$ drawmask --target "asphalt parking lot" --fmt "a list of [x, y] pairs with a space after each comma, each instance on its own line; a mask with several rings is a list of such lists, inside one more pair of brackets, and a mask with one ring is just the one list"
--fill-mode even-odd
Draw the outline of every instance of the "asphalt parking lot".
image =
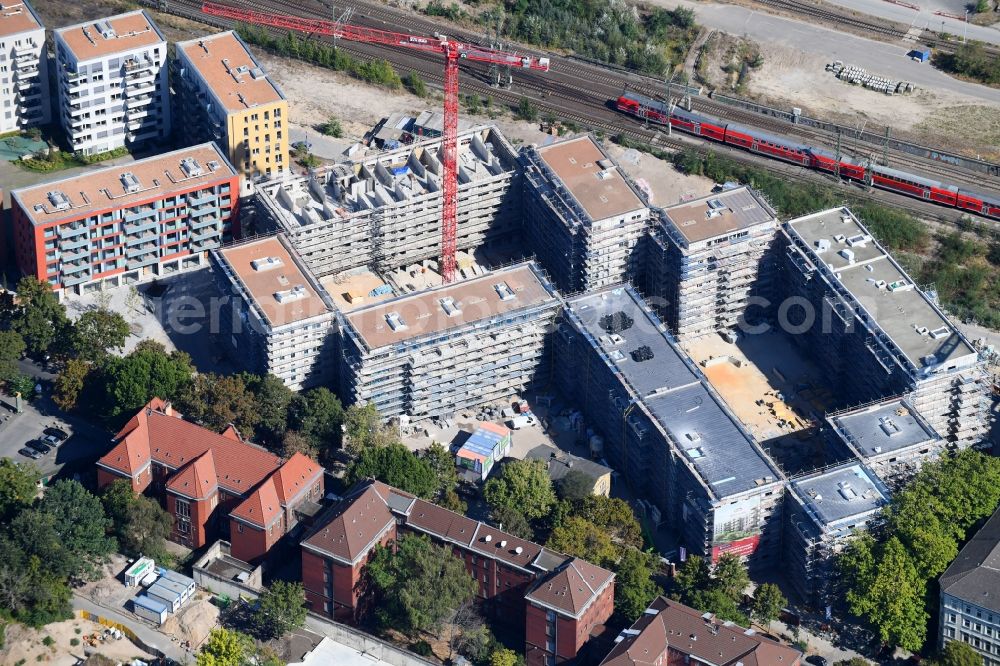
[[[16, 414], [8, 405], [14, 402], [4, 394], [0, 412], [0, 456], [9, 458], [18, 462], [30, 462], [38, 468], [44, 478], [79, 475], [82, 479], [94, 473], [94, 461], [107, 451], [110, 445], [111, 433], [83, 420], [63, 414], [52, 402], [48, 396], [48, 385], [52, 376], [39, 368], [22, 362], [22, 370], [40, 379], [43, 389], [42, 395], [33, 401], [25, 401], [22, 413]], [[71, 436], [56, 448], [36, 460], [32, 460], [18, 453], [28, 442], [43, 436], [44, 429], [49, 427], [59, 428]]]

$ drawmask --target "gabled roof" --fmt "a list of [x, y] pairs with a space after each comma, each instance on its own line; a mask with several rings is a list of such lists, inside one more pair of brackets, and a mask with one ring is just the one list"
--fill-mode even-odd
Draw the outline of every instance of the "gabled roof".
[[122, 441], [99, 461], [101, 465], [130, 476], [142, 468], [147, 458], [159, 464], [178, 470], [208, 451], [212, 449], [218, 485], [232, 494], [244, 496], [281, 466], [281, 459], [264, 449], [244, 441], [221, 435], [198, 425], [184, 420], [166, 402], [153, 400], [136, 415], [117, 437]]
[[578, 558], [572, 558], [536, 584], [525, 598], [547, 608], [565, 613], [579, 618], [583, 613], [613, 579], [614, 575], [609, 571]]
[[287, 506], [296, 496], [313, 483], [317, 476], [322, 475], [322, 469], [319, 464], [300, 452], [296, 452], [286, 461], [282, 465], [272, 476], [278, 497], [282, 505]]
[[281, 507], [272, 477], [269, 477], [229, 514], [233, 517], [265, 529], [281, 514]]
[[175, 474], [166, 485], [167, 490], [194, 500], [200, 500], [208, 498], [216, 492], [218, 487], [217, 474], [212, 450], [210, 448]]
[[429, 533], [443, 540], [451, 541], [467, 547], [471, 543], [479, 526], [478, 522], [465, 516], [438, 506], [425, 500], [417, 499], [410, 510], [406, 521], [408, 526], [417, 528], [421, 531]]
[[798, 666], [801, 662], [801, 652], [766, 638], [731, 622], [720, 622], [715, 617], [666, 598], [658, 597], [630, 629], [623, 632], [608, 656], [601, 662], [601, 666], [650, 666], [670, 648], [677, 653], [695, 658], [699, 661], [720, 666]]
[[396, 521], [389, 509], [385, 499], [372, 485], [366, 485], [358, 493], [343, 500], [337, 505], [332, 518], [303, 542], [304, 547], [321, 552], [342, 563], [353, 564], [368, 553], [375, 543]]
[[1000, 511], [997, 511], [971, 539], [962, 549], [957, 557], [940, 578], [940, 587], [943, 592], [984, 609], [1000, 612]]

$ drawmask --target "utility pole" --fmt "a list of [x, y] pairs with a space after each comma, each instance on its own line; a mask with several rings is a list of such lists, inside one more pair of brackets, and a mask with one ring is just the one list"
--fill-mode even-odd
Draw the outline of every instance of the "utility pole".
[[841, 129], [838, 124], [837, 129], [834, 174], [839, 180], [841, 173], [841, 160], [842, 156], [841, 133]]
[[889, 166], [889, 144], [891, 127], [887, 125], [885, 129], [885, 135], [883, 143], [883, 165], [887, 167]]

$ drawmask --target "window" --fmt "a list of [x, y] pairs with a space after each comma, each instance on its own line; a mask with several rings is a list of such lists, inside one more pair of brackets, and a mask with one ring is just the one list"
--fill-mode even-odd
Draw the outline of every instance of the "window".
[[241, 523], [237, 523], [237, 530], [239, 533], [243, 533], [244, 531], [243, 524]]
[[175, 499], [175, 512], [178, 532], [182, 534], [190, 534], [190, 505], [188, 501], [180, 499]]

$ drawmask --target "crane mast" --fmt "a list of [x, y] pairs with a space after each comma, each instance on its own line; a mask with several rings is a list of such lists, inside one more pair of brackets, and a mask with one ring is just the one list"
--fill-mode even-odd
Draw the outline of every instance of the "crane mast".
[[207, 1], [202, 4], [202, 13], [241, 22], [365, 43], [407, 48], [442, 55], [445, 60], [444, 83], [444, 128], [442, 146], [443, 158], [441, 268], [442, 281], [446, 284], [454, 281], [456, 269], [457, 221], [457, 172], [459, 85], [459, 60], [466, 59], [472, 61], [548, 72], [549, 58], [517, 54], [460, 42], [441, 35], [429, 37], [398, 33], [322, 19], [315, 19], [260, 11]]

